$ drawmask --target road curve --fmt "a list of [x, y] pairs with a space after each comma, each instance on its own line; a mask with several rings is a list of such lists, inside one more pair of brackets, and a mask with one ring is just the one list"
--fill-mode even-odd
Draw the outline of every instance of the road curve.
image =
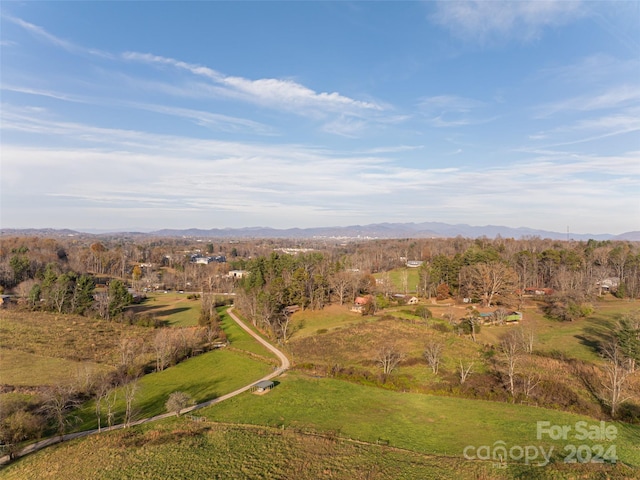
[[[275, 354], [281, 363], [280, 367], [276, 368], [273, 372], [247, 385], [229, 393], [208, 401], [181, 410], [179, 413], [182, 414], [216, 404], [250, 390], [255, 384], [261, 381], [270, 380], [284, 373], [290, 366], [290, 362], [284, 353], [264, 339], [247, 326], [233, 311], [234, 307], [230, 307], [227, 312], [230, 316], [237, 324], [257, 341], [270, 351]], [[16, 454], [14, 458], [19, 458], [63, 441], [70, 440], [100, 433], [125, 428], [125, 423], [104, 428], [100, 430], [96, 429], [72, 433], [61, 436], [51, 437], [29, 445]], [[138, 425], [163, 419], [177, 415], [172, 412], [131, 422], [129, 426]], [[0, 457], [0, 465], [5, 465], [11, 461], [8, 455]]]

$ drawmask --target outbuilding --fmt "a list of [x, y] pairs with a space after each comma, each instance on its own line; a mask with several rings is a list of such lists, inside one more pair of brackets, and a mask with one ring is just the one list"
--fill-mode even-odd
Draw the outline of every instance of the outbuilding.
[[259, 382], [254, 385], [253, 390], [256, 393], [265, 393], [271, 390], [275, 385], [273, 381], [268, 380], [264, 380]]

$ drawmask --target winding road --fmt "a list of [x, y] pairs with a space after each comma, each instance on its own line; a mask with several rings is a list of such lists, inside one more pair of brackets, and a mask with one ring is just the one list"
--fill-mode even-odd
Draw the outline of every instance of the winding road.
[[[188, 413], [196, 410], [216, 404], [238, 395], [250, 389], [257, 383], [261, 381], [270, 380], [284, 373], [290, 366], [290, 362], [284, 353], [271, 344], [256, 333], [241, 320], [237, 316], [233, 311], [235, 307], [231, 307], [226, 311], [237, 324], [257, 341], [270, 351], [275, 354], [280, 361], [281, 365], [271, 373], [247, 385], [229, 393], [208, 401], [180, 410], [180, 414]], [[82, 431], [49, 438], [29, 445], [15, 454], [14, 458], [18, 458], [43, 449], [49, 446], [65, 441], [105, 432], [125, 428], [126, 424], [120, 424], [105, 428]], [[130, 423], [129, 426], [139, 425], [145, 423], [151, 422], [175, 416], [176, 412], [172, 412], [138, 420]], [[0, 458], [0, 465], [5, 465], [11, 461], [9, 454]]]

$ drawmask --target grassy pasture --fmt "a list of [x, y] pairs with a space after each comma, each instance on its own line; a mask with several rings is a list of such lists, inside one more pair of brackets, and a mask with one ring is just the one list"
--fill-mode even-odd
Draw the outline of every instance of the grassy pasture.
[[428, 338], [435, 336], [444, 339], [444, 335], [431, 329], [426, 328], [425, 324], [403, 322], [393, 319], [381, 319], [377, 317], [366, 317], [356, 316], [357, 322], [343, 324], [343, 328], [335, 328], [327, 333], [298, 337], [294, 336], [288, 344], [296, 362], [305, 362], [334, 363], [345, 365], [369, 365], [376, 358], [380, 346], [393, 344], [410, 356], [421, 356], [424, 345]]
[[389, 447], [356, 443], [334, 438], [321, 437], [265, 427], [240, 426], [190, 422], [185, 419], [172, 419], [161, 424], [149, 425], [55, 446], [8, 466], [0, 476], [7, 479], [37, 478], [96, 479], [144, 478], [201, 479], [282, 479], [313, 480], [324, 478], [357, 480], [416, 479], [438, 479], [449, 478], [468, 479], [509, 478], [508, 473], [481, 463], [466, 462], [457, 458], [437, 457], [399, 450]]
[[[221, 316], [221, 326], [225, 332], [231, 347], [216, 350], [191, 358], [163, 371], [146, 375], [139, 380], [135, 403], [138, 418], [143, 418], [165, 413], [165, 404], [170, 394], [176, 391], [183, 391], [192, 395], [196, 403], [212, 399], [232, 391], [260, 378], [270, 372], [273, 368], [271, 361], [276, 359], [272, 353], [259, 344], [235, 323], [226, 312], [226, 308], [219, 309]], [[94, 409], [96, 404], [92, 401], [86, 404], [77, 415], [81, 418], [81, 422], [75, 430], [95, 429], [96, 423]], [[124, 397], [120, 389], [115, 422], [121, 422], [124, 416]]]
[[[146, 375], [138, 381], [138, 390], [134, 403], [138, 418], [150, 417], [166, 412], [165, 403], [171, 393], [177, 391], [187, 392], [199, 403], [230, 392], [260, 378], [270, 372], [273, 367], [236, 351], [220, 349], [191, 358], [163, 371]], [[92, 400], [74, 414], [82, 420], [75, 427], [76, 431], [96, 428], [97, 424], [94, 410], [95, 404]], [[122, 389], [118, 389], [116, 409], [115, 423], [122, 423], [124, 415], [124, 397]], [[107, 424], [103, 418], [102, 425]]]
[[[308, 327], [304, 335], [294, 335], [287, 345], [294, 364], [324, 375], [339, 368], [340, 378], [350, 378], [360, 383], [387, 386], [377, 361], [382, 346], [394, 345], [404, 355], [404, 359], [398, 366], [389, 386], [403, 390], [499, 400], [506, 401], [509, 397], [500, 380], [494, 375], [482, 375], [501, 368], [503, 357], [498, 351], [491, 356], [483, 344], [498, 345], [501, 335], [519, 326], [483, 326], [476, 344], [467, 336], [460, 336], [435, 330], [412, 314], [412, 307], [395, 307], [391, 313], [401, 318], [353, 317], [357, 322], [340, 321], [343, 317], [332, 318], [330, 310], [315, 313], [313, 327]], [[595, 388], [601, 388], [602, 374], [590, 366], [576, 367], [567, 360], [573, 358], [599, 365], [603, 362], [595, 347], [617, 315], [624, 311], [633, 310], [639, 303], [622, 302], [616, 306], [608, 305], [609, 309], [600, 309], [591, 318], [563, 323], [543, 318], [539, 313], [526, 311], [523, 328], [533, 322], [537, 337], [534, 347], [541, 355], [523, 355], [518, 362], [518, 372], [529, 371], [536, 372], [544, 382], [537, 390], [536, 402], [556, 408], [582, 412], [594, 416], [602, 415], [601, 403], [585, 388], [583, 376], [587, 371]], [[431, 338], [444, 344], [439, 374], [434, 375], [423, 356], [424, 348]], [[473, 361], [473, 373], [464, 388], [460, 387], [457, 372], [461, 360], [467, 365]], [[640, 402], [640, 376], [629, 380], [632, 402]], [[323, 334], [313, 334], [317, 326], [337, 325]], [[442, 320], [429, 320], [430, 325], [448, 324]]]
[[194, 326], [197, 325], [201, 307], [201, 303], [200, 299], [188, 299], [186, 293], [181, 294], [173, 291], [166, 293], [158, 292], [148, 293], [147, 298], [143, 303], [130, 307], [136, 314], [147, 315], [155, 317], [171, 326], [180, 327]]
[[56, 315], [51, 313], [4, 310], [0, 315], [0, 383], [20, 387], [31, 387], [67, 381], [87, 372], [107, 371], [117, 365], [119, 342], [124, 337], [144, 338], [154, 334], [152, 329], [72, 315]]
[[[562, 322], [546, 318], [535, 305], [523, 310], [524, 320], [522, 325], [531, 325], [536, 330], [536, 342], [535, 349], [544, 352], [560, 352], [568, 357], [591, 362], [600, 363], [601, 358], [598, 352], [598, 346], [621, 315], [640, 310], [640, 301], [603, 300], [594, 304], [595, 312], [588, 317], [571, 322]], [[514, 326], [484, 326], [478, 337], [480, 342], [497, 344], [501, 335]]]
[[60, 384], [87, 372], [99, 373], [107, 371], [111, 368], [107, 365], [91, 362], [79, 362], [62, 358], [48, 357], [13, 350], [3, 349], [0, 353], [0, 383], [20, 387], [31, 387], [35, 386]]
[[[263, 346], [257, 342], [244, 330], [236, 324], [226, 312], [227, 308], [219, 308], [218, 311], [219, 311], [221, 320], [220, 325], [226, 334], [228, 340], [233, 348], [243, 350], [268, 359], [275, 359], [275, 356]], [[249, 321], [244, 320], [244, 322], [247, 326], [252, 327]], [[239, 315], [239, 312], [235, 311], [236, 315]]]
[[153, 334], [153, 329], [126, 325], [116, 322], [109, 322], [92, 318], [70, 315], [56, 315], [52, 313], [6, 310], [0, 313], [0, 350], [12, 350], [47, 357], [51, 357], [83, 362], [85, 361], [110, 364], [116, 362], [118, 345], [122, 337], [143, 337]]
[[[466, 460], [460, 455], [437, 455], [398, 448], [390, 437], [391, 446], [349, 440], [333, 432], [318, 434], [304, 432], [299, 429], [228, 423], [194, 422], [185, 417], [172, 419], [60, 444], [19, 460], [0, 471], [0, 478], [13, 479], [31, 478], [100, 479], [142, 478], [203, 479], [287, 479], [313, 480], [324, 478], [352, 480], [428, 479], [559, 479], [604, 478], [613, 480], [634, 478], [634, 468], [624, 465], [572, 464], [556, 463], [542, 468], [511, 464], [504, 468], [498, 468], [491, 462]], [[243, 398], [250, 401], [266, 399], [285, 383], [263, 398], [244, 393]], [[625, 443], [630, 434], [624, 433]]]
[[405, 293], [404, 288], [404, 278], [406, 278], [407, 293], [415, 293], [419, 280], [418, 268], [414, 268], [400, 267], [387, 272], [373, 274], [374, 278], [379, 279], [388, 278], [393, 288], [396, 293]]
[[[497, 441], [504, 441], [508, 445], [536, 445], [555, 446], [555, 452], [561, 452], [567, 442], [536, 438], [538, 421], [549, 421], [553, 425], [573, 426], [580, 420], [587, 421], [589, 425], [597, 424], [597, 420], [574, 414], [521, 405], [387, 391], [382, 389], [353, 384], [339, 380], [312, 378], [297, 374], [290, 374], [280, 378], [280, 384], [268, 394], [260, 397], [245, 394], [204, 410], [203, 414], [212, 420], [337, 432], [343, 436], [375, 443], [379, 439], [389, 440], [390, 445], [421, 453], [460, 456], [467, 445], [491, 445]], [[619, 460], [640, 468], [640, 427], [615, 423], [618, 433], [616, 441]]]
[[330, 332], [359, 323], [376, 320], [379, 317], [364, 317], [359, 313], [350, 311], [350, 305], [330, 305], [321, 310], [310, 310], [298, 311], [293, 315], [292, 320], [294, 327], [294, 331], [292, 338], [297, 339], [314, 335], [323, 330]]

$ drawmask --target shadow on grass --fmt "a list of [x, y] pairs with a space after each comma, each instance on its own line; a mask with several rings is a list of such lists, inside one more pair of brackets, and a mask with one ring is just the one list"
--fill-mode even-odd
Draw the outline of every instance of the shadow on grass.
[[211, 390], [213, 384], [220, 383], [217, 381], [203, 382], [181, 386], [176, 386], [175, 390], [160, 392], [156, 395], [152, 397], [144, 399], [138, 402], [134, 402], [136, 408], [141, 418], [145, 418], [167, 413], [165, 405], [171, 393], [182, 391], [191, 395], [198, 404], [217, 398], [222, 394], [217, 389]]
[[604, 343], [611, 339], [612, 329], [610, 322], [602, 322], [597, 319], [593, 318], [587, 320], [588, 324], [583, 329], [583, 333], [574, 335], [574, 338], [578, 339], [582, 345], [586, 346], [595, 353], [598, 354], [602, 351], [602, 347]]
[[148, 306], [144, 305], [142, 306], [137, 306], [131, 309], [137, 314], [143, 315], [151, 313], [155, 316], [161, 317], [165, 317], [180, 313], [192, 309], [189, 307], [179, 307], [171, 309], [163, 310], [159, 310], [163, 307], [150, 305]]

